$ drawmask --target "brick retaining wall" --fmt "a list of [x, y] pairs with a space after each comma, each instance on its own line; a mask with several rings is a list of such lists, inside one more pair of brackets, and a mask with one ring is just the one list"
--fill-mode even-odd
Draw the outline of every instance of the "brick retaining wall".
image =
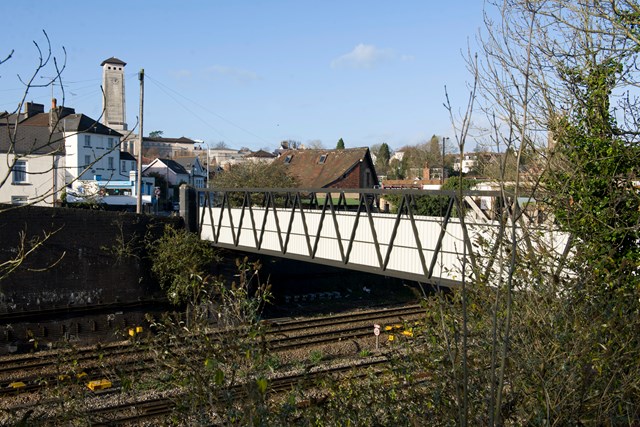
[[26, 259], [19, 269], [0, 281], [0, 314], [5, 313], [64, 307], [137, 301], [160, 295], [159, 290], [151, 279], [144, 241], [145, 236], [159, 236], [166, 224], [182, 228], [182, 220], [177, 217], [155, 217], [130, 213], [64, 208], [28, 207], [6, 210], [6, 206], [0, 206], [0, 263], [15, 257], [20, 240], [20, 232], [25, 233], [27, 241], [55, 231], [41, 247]]

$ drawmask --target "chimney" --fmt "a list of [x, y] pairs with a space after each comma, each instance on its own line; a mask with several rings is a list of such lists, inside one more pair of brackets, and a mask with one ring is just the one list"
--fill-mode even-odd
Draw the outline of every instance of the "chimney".
[[427, 162], [425, 165], [423, 169], [423, 180], [430, 180], [430, 169]]
[[27, 102], [25, 105], [25, 114], [27, 118], [35, 115], [40, 113], [44, 113], [44, 105], [31, 102]]
[[52, 98], [51, 103], [51, 109], [49, 113], [49, 126], [50, 132], [53, 132], [56, 128], [58, 124], [60, 118], [59, 115], [59, 111], [57, 107], [57, 102], [56, 98]]

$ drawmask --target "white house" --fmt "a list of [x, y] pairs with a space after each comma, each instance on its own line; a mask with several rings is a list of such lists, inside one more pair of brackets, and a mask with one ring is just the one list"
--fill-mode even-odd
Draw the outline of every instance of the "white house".
[[[58, 132], [50, 132], [48, 115], [44, 113], [44, 106], [39, 104], [26, 103], [24, 113], [14, 114], [0, 114], [0, 203], [19, 205], [30, 203], [45, 206], [53, 206], [65, 184], [65, 161], [64, 140], [62, 134]], [[20, 123], [16, 131], [15, 123]]]
[[129, 153], [125, 151], [121, 151], [119, 154], [120, 158], [120, 175], [126, 176], [130, 176], [130, 171], [137, 171], [137, 162], [135, 157]]
[[144, 168], [143, 172], [143, 176], [149, 176], [153, 174], [157, 175], [163, 178], [169, 187], [165, 189], [166, 198], [170, 199], [174, 198], [174, 189], [172, 188], [183, 183], [187, 184], [191, 184], [191, 178], [189, 172], [179, 163], [174, 160], [157, 158]]
[[207, 170], [201, 163], [197, 156], [192, 156], [188, 157], [178, 157], [174, 160], [183, 167], [189, 175], [189, 184], [197, 188], [205, 188], [207, 185]]
[[478, 166], [478, 153], [465, 153], [461, 156], [457, 157], [453, 165], [454, 170], [464, 173], [468, 173]]
[[397, 151], [393, 153], [394, 154], [390, 157], [390, 161], [395, 159], [401, 162], [403, 159], [405, 152], [401, 151]]
[[60, 118], [60, 126], [64, 134], [66, 158], [66, 181], [70, 182], [76, 179], [86, 180], [93, 179], [97, 181], [120, 180], [130, 179], [128, 171], [124, 174], [121, 173], [120, 152], [120, 142], [121, 134], [83, 114], [70, 114]]
[[121, 134], [111, 129], [83, 114], [76, 114], [73, 108], [58, 107], [54, 99], [49, 113], [45, 113], [43, 104], [26, 103], [24, 113], [0, 115], [0, 179], [0, 203], [23, 204], [27, 203], [52, 206], [58, 201], [64, 188], [77, 180], [114, 181], [125, 181], [130, 179], [130, 171], [135, 168], [135, 160], [124, 156], [125, 164], [121, 164], [120, 147]]

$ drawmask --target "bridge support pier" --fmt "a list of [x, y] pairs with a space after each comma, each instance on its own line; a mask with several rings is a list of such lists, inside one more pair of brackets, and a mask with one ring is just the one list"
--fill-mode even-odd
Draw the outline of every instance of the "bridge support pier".
[[186, 229], [191, 232], [196, 233], [198, 232], [198, 226], [197, 219], [198, 210], [196, 192], [194, 188], [186, 184], [182, 184], [179, 189], [180, 208], [179, 212], [184, 221]]

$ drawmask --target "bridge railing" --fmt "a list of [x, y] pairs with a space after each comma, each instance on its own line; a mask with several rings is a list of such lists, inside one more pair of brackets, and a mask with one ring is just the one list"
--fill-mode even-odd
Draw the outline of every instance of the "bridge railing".
[[539, 223], [541, 218], [526, 217], [526, 209], [521, 209], [517, 203], [515, 215], [502, 215], [505, 208], [512, 205], [501, 200], [503, 193], [492, 191], [466, 191], [460, 195], [456, 191], [365, 189], [290, 189], [253, 188], [249, 189], [233, 189], [197, 190], [200, 207], [198, 213], [198, 231], [203, 239], [211, 240], [216, 246], [319, 263], [453, 287], [461, 281], [463, 275], [486, 274], [496, 255], [496, 243], [506, 238], [505, 228], [508, 224], [498, 218], [516, 218], [527, 226], [518, 228], [518, 239], [523, 248], [550, 250], [564, 257], [567, 238], [549, 233], [549, 227]]

